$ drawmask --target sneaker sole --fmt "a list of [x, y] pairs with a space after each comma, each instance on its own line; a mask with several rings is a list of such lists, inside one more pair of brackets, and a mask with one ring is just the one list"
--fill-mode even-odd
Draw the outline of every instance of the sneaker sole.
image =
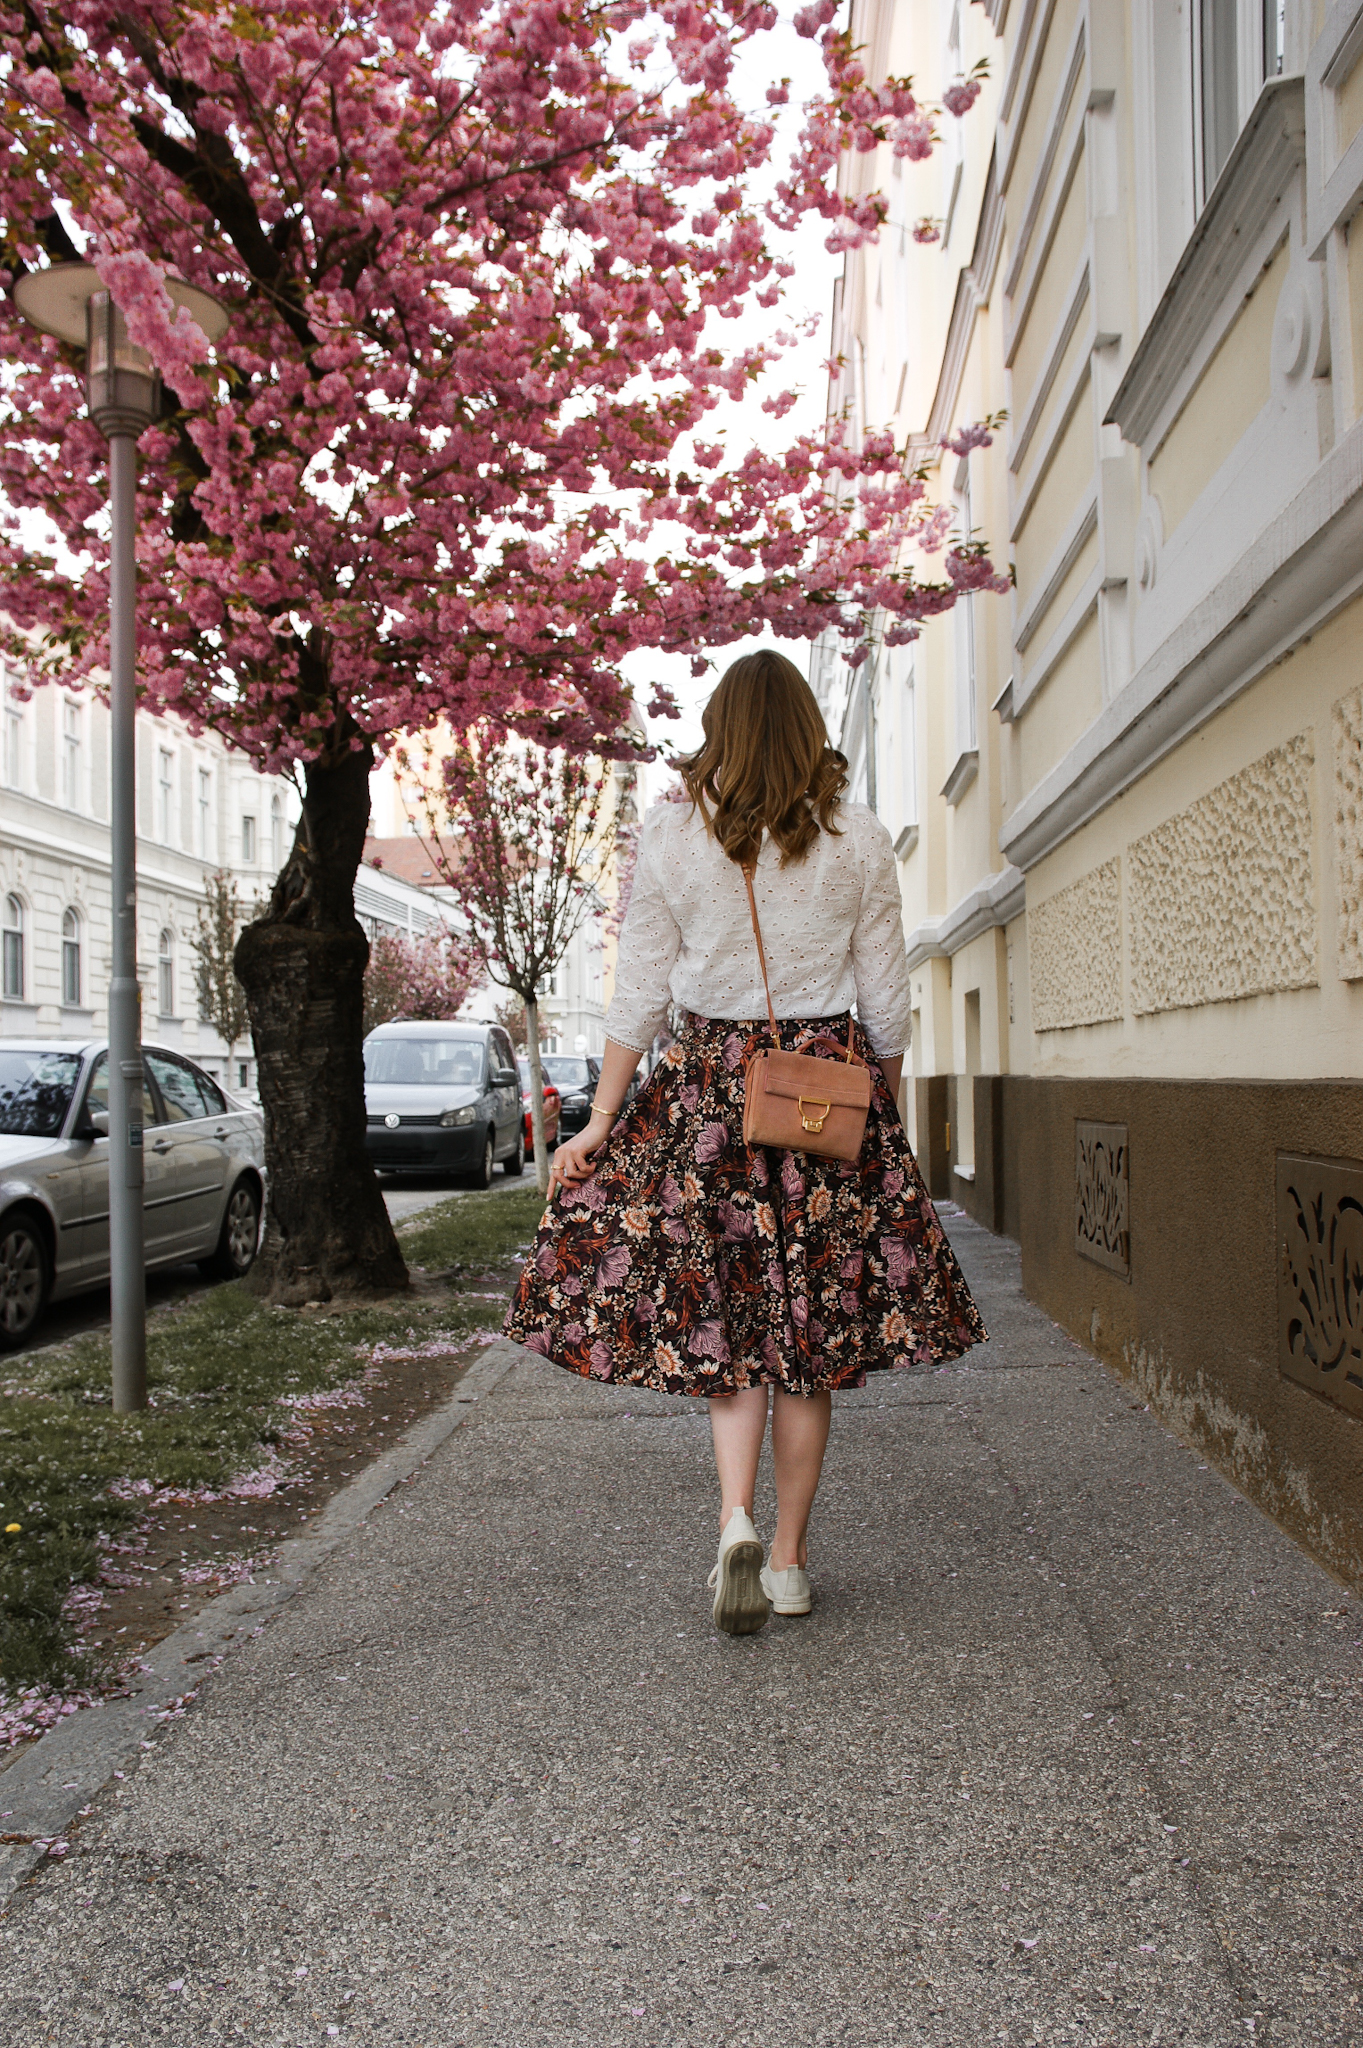
[[728, 1551], [720, 1568], [720, 1577], [713, 1608], [713, 1621], [721, 1631], [732, 1634], [755, 1633], [766, 1624], [772, 1607], [759, 1581], [764, 1554], [760, 1543], [739, 1541]]

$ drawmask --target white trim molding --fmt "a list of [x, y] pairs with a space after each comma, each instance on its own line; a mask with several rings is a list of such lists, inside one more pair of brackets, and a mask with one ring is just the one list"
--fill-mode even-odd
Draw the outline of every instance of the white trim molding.
[[940, 918], [924, 920], [907, 937], [908, 968], [911, 972], [930, 958], [950, 958], [978, 936], [991, 929], [1008, 925], [1025, 910], [1025, 878], [1018, 868], [1009, 865], [962, 898], [953, 909]]
[[1019, 805], [1000, 830], [999, 850], [1022, 871], [1032, 868], [1256, 679], [1363, 590], [1363, 427], [1361, 421], [1330, 451], [1303, 489], [1278, 513], [1228, 571], [1179, 623], [1046, 778]]
[[1226, 318], [1227, 292], [1249, 249], [1263, 232], [1306, 159], [1304, 80], [1299, 76], [1271, 78], [1264, 86], [1115, 393], [1104, 423], [1117, 425], [1126, 441], [1144, 448], [1164, 420], [1189, 365], [1219, 314]]
[[954, 422], [977, 314], [989, 302], [1002, 244], [1005, 203], [996, 183], [995, 162], [991, 156], [970, 262], [959, 274], [936, 388], [925, 431], [909, 436], [906, 465], [909, 470], [937, 460], [943, 442]]
[[955, 806], [977, 778], [979, 762], [978, 747], [961, 750], [940, 793], [948, 806]]

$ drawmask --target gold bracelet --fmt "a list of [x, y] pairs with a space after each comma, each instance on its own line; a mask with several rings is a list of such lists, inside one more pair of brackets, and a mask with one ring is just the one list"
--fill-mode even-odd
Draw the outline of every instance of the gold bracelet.
[[594, 1099], [591, 1105], [592, 1111], [612, 1118], [618, 1115], [620, 1106], [613, 1108], [608, 1108]]

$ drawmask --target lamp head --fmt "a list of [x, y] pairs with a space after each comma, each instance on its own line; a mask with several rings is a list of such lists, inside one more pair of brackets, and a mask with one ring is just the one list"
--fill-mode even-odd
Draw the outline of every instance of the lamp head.
[[[86, 399], [92, 417], [104, 435], [139, 434], [160, 415], [161, 380], [148, 352], [130, 341], [123, 316], [93, 265], [75, 262], [52, 265], [23, 276], [12, 291], [17, 309], [34, 325], [86, 350]], [[226, 312], [210, 295], [175, 278], [167, 278], [165, 287], [174, 304], [187, 308], [211, 342], [220, 339], [229, 324]]]

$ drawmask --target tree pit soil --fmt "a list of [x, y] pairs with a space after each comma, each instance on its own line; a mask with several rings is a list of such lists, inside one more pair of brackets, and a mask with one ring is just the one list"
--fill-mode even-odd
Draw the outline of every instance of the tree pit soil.
[[[360, 1398], [354, 1405], [315, 1411], [307, 1416], [305, 1441], [288, 1445], [286, 1471], [268, 1496], [156, 1504], [143, 1528], [147, 1549], [113, 1560], [130, 1584], [106, 1587], [95, 1625], [85, 1640], [92, 1654], [121, 1662], [149, 1649], [190, 1619], [223, 1589], [267, 1571], [278, 1545], [324, 1508], [339, 1491], [449, 1397], [483, 1347], [476, 1333], [456, 1353], [386, 1358], [355, 1385]], [[506, 1291], [509, 1276], [504, 1269], [473, 1277], [461, 1276], [461, 1291]]]

